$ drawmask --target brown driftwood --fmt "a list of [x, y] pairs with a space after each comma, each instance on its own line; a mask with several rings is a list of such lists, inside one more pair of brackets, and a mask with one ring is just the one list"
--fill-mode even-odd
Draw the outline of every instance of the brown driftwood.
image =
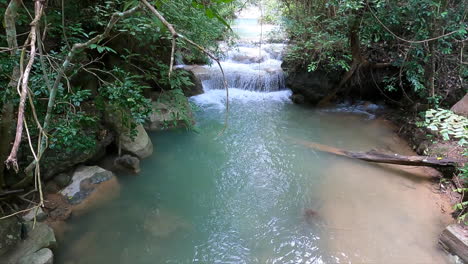
[[362, 160], [370, 162], [381, 163], [393, 164], [400, 165], [419, 166], [438, 167], [451, 167], [456, 166], [459, 164], [467, 161], [453, 159], [449, 158], [432, 157], [424, 156], [407, 156], [396, 154], [387, 154], [383, 153], [373, 150], [366, 152], [357, 152], [349, 151], [313, 142], [306, 141], [300, 140], [296, 140], [297, 143], [315, 150], [349, 158]]

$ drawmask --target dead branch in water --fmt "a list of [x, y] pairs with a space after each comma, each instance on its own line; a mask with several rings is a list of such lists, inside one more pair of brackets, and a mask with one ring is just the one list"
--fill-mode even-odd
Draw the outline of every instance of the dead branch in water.
[[306, 147], [323, 152], [339, 156], [371, 162], [401, 165], [416, 166], [439, 167], [454, 167], [461, 163], [468, 162], [465, 160], [459, 160], [448, 158], [435, 157], [421, 156], [407, 156], [396, 154], [388, 154], [380, 152], [373, 150], [366, 152], [358, 152], [348, 151], [330, 146], [325, 145], [314, 142], [312, 142], [301, 140], [295, 140], [295, 142]]

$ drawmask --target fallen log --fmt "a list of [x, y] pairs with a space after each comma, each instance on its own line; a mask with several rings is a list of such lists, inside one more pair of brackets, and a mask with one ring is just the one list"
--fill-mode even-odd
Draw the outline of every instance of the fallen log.
[[330, 146], [325, 145], [314, 142], [305, 141], [301, 140], [294, 140], [299, 144], [319, 151], [349, 158], [363, 160], [368, 162], [383, 163], [401, 165], [417, 166], [440, 167], [454, 167], [460, 164], [467, 162], [466, 160], [460, 160], [448, 158], [435, 157], [421, 156], [407, 156], [396, 154], [389, 154], [383, 153], [373, 150], [366, 152], [358, 152], [348, 151]]

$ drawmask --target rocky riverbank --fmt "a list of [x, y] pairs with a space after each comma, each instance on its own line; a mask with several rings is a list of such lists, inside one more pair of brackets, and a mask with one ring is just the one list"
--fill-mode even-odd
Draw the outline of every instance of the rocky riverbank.
[[[153, 100], [151, 104], [152, 111], [145, 124], [136, 126], [134, 135], [130, 135], [128, 129], [122, 127], [120, 121], [113, 112], [109, 111], [104, 114], [104, 126], [100, 128], [101, 138], [94, 150], [88, 153], [76, 156], [71, 156], [66, 159], [62, 158], [55, 165], [49, 162], [45, 169], [44, 207], [37, 207], [22, 214], [0, 220], [0, 263], [11, 264], [53, 264], [53, 251], [64, 237], [69, 227], [66, 221], [73, 217], [77, 217], [97, 209], [120, 195], [120, 184], [117, 174], [138, 174], [140, 170], [140, 160], [152, 155], [154, 146], [147, 133], [173, 128], [185, 126], [193, 124], [193, 120], [187, 124], [187, 119], [192, 119], [191, 107], [186, 96], [174, 103], [169, 100], [161, 102], [160, 97], [172, 97], [171, 90], [162, 94], [155, 94], [151, 96]], [[200, 81], [194, 80], [198, 84], [187, 88], [183, 91], [188, 96], [203, 93]]]

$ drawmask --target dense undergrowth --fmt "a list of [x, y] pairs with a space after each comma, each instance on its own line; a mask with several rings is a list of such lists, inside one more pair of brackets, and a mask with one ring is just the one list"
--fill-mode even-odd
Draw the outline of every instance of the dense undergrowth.
[[[36, 1], [0, 0], [0, 12], [5, 34], [0, 34], [0, 110], [0, 195], [11, 190], [35, 185], [24, 169], [34, 163], [42, 145], [47, 148], [41, 161], [44, 166], [58, 166], [57, 160], [68, 159], [92, 153], [112, 129], [105, 124], [106, 115], [116, 115], [123, 126], [132, 134], [136, 126], [145, 122], [151, 112], [151, 100], [154, 94], [160, 95], [158, 101], [166, 101], [173, 104], [181, 101], [180, 97], [184, 97], [182, 89], [192, 84], [188, 72], [174, 71], [169, 75], [172, 50], [172, 35], [166, 24], [144, 7], [143, 1], [129, 0], [103, 1], [62, 1], [54, 0], [38, 2], [43, 6], [42, 13], [35, 10]], [[188, 0], [171, 1], [158, 0], [150, 2], [179, 34], [214, 54], [218, 53], [217, 42], [234, 36], [228, 24], [239, 4], [232, 0], [214, 0], [210, 1]], [[24, 125], [26, 132], [22, 134], [17, 160], [19, 165], [16, 171], [14, 167], [6, 168], [3, 164], [10, 152], [15, 137], [23, 75], [32, 56], [30, 42], [32, 35], [31, 27], [34, 23], [36, 27], [36, 56], [29, 75], [27, 99], [25, 103]], [[173, 60], [186, 63], [210, 63], [209, 58], [198, 48], [179, 37], [176, 42]], [[85, 44], [74, 51], [75, 44]], [[188, 114], [182, 113], [180, 117], [188, 119]], [[40, 19], [36, 22], [32, 19], [39, 14]], [[101, 35], [105, 36], [97, 41], [92, 40]], [[160, 96], [170, 91], [169, 96]], [[16, 198], [8, 196], [2, 200]]]

